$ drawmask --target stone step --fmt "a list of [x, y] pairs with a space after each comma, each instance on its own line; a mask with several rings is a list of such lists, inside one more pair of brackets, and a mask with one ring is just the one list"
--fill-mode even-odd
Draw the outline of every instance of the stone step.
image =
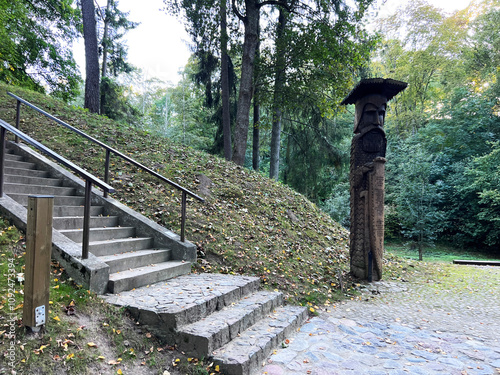
[[235, 303], [220, 310], [197, 322], [181, 327], [178, 332], [177, 345], [178, 349], [189, 354], [199, 358], [210, 356], [212, 352], [239, 336], [241, 333], [254, 324], [283, 303], [282, 293], [265, 291], [257, 291]]
[[257, 277], [228, 275], [224, 274], [205, 274], [191, 274], [182, 276], [163, 282], [123, 292], [118, 295], [108, 295], [103, 297], [110, 303], [128, 308], [133, 316], [142, 323], [146, 325], [160, 337], [166, 340], [175, 342], [179, 327], [198, 321], [219, 310], [236, 302], [242, 298], [258, 290], [261, 280]]
[[61, 186], [62, 180], [54, 178], [30, 177], [32, 176], [15, 175], [5, 174], [5, 182], [8, 183], [18, 184], [31, 185], [36, 185], [57, 186]]
[[114, 273], [109, 275], [108, 289], [110, 293], [119, 293], [148, 285], [189, 273], [191, 268], [191, 263], [180, 261], [169, 261], [162, 263], [133, 269], [121, 272]]
[[[100, 241], [113, 239], [135, 237], [135, 227], [110, 227], [108, 228], [91, 228], [89, 235], [89, 241]], [[66, 230], [60, 230], [61, 233], [75, 242], [81, 243], [83, 238], [83, 229], [68, 229]], [[100, 206], [95, 206], [98, 208]]]
[[104, 256], [127, 252], [140, 250], [151, 249], [154, 243], [153, 238], [143, 237], [135, 238], [116, 239], [104, 241], [95, 241], [89, 243], [89, 251], [96, 256]]
[[147, 249], [145, 250], [141, 250], [106, 256], [100, 256], [99, 259], [110, 266], [109, 273], [115, 273], [134, 268], [166, 262], [171, 259], [171, 250], [165, 250]]
[[76, 194], [76, 189], [71, 187], [52, 186], [38, 185], [29, 185], [14, 183], [4, 183], [4, 191], [6, 194], [13, 193], [17, 194], [40, 195], [46, 195], [71, 196]]
[[28, 170], [32, 170], [36, 169], [36, 164], [32, 162], [28, 162], [12, 160], [5, 160], [5, 167], [12, 168]]
[[5, 155], [5, 161], [23, 161], [23, 157], [20, 155], [18, 155], [11, 153], [10, 154], [8, 149], [7, 152]]
[[[83, 216], [84, 212], [84, 206], [54, 206], [53, 217], [79, 216]], [[90, 216], [98, 216], [103, 214], [104, 210], [103, 206], [91, 206], [90, 211]]]
[[29, 169], [25, 169], [13, 168], [6, 166], [4, 170], [5, 174], [14, 175], [30, 176], [35, 177], [48, 177], [49, 173], [48, 172], [43, 170]]
[[212, 359], [215, 364], [220, 366], [221, 372], [227, 375], [249, 375], [255, 373], [261, 367], [263, 362], [271, 352], [275, 348], [300, 327], [307, 317], [307, 311], [306, 307], [292, 306], [285, 306], [276, 309], [266, 317], [254, 325], [227, 344], [212, 353]]
[[[85, 201], [84, 196], [54, 196], [54, 206], [83, 206]], [[20, 204], [27, 207], [28, 203], [28, 197], [34, 194], [28, 194], [8, 193], [7, 195]]]
[[[83, 217], [53, 217], [53, 225], [54, 229], [60, 230], [73, 229], [83, 229]], [[90, 228], [105, 227], [114, 227], [118, 225], [118, 216], [90, 216]]]

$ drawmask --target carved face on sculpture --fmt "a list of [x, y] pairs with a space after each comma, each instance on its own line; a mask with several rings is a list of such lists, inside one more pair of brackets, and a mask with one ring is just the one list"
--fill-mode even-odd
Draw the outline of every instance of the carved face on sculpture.
[[374, 95], [369, 95], [362, 98], [356, 102], [355, 111], [355, 122], [354, 133], [360, 133], [365, 128], [373, 125], [383, 127], [384, 125], [385, 115], [387, 103], [387, 99], [385, 96], [378, 94], [372, 94]]

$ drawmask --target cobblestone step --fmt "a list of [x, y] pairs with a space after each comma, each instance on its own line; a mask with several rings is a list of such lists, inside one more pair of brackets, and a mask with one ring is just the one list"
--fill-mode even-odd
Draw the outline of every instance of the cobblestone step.
[[306, 307], [291, 306], [285, 306], [276, 309], [266, 317], [242, 333], [236, 338], [222, 347], [214, 351], [212, 359], [214, 363], [219, 365], [223, 374], [230, 375], [250, 375], [263, 365], [262, 363], [272, 351], [275, 348], [300, 327], [307, 317], [307, 311]]
[[126, 307], [134, 318], [165, 342], [177, 345], [178, 349], [190, 355], [207, 358], [220, 366], [222, 375], [249, 375], [257, 372], [265, 358], [281, 343], [298, 329], [307, 317], [307, 307], [281, 306], [283, 297], [280, 292], [258, 291], [260, 279], [256, 277], [251, 277], [216, 274], [191, 274], [113, 295], [104, 295], [104, 299], [113, 304]]
[[120, 306], [128, 307], [131, 313], [138, 321], [147, 326], [160, 337], [175, 342], [178, 329], [182, 326], [196, 322], [219, 310], [236, 302], [242, 298], [258, 290], [261, 281], [258, 277], [225, 275], [221, 274], [189, 274], [151, 285], [123, 292], [118, 295], [109, 295], [103, 296], [108, 302]]
[[234, 339], [242, 332], [254, 324], [265, 315], [283, 303], [282, 293], [265, 291], [257, 291], [235, 303], [220, 310], [197, 322], [184, 326], [179, 329], [179, 335], [177, 340], [178, 349], [197, 357], [206, 357], [214, 351]]

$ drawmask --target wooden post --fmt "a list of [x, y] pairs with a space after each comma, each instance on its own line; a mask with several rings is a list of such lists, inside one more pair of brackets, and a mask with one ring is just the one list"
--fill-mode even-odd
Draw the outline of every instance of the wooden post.
[[28, 214], [26, 248], [25, 284], [24, 291], [23, 324], [27, 327], [30, 327], [32, 331], [38, 332], [41, 326], [46, 324], [48, 319], [49, 305], [50, 267], [52, 243], [53, 196], [30, 196], [28, 200]]

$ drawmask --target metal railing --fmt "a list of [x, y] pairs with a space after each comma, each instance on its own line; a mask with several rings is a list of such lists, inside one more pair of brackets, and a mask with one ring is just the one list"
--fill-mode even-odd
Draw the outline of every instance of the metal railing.
[[4, 189], [5, 144], [6, 136], [6, 132], [8, 131], [14, 134], [17, 142], [21, 139], [27, 143], [71, 170], [85, 180], [85, 190], [84, 213], [82, 251], [82, 259], [87, 259], [89, 251], [90, 223], [91, 191], [93, 184], [101, 188], [106, 192], [114, 192], [114, 188], [61, 156], [6, 122], [0, 119], [0, 198], [3, 197]]
[[[110, 157], [112, 153], [146, 172], [167, 183], [178, 190], [182, 191], [181, 208], [181, 241], [185, 243], [185, 233], [186, 211], [187, 197], [188, 195], [202, 202], [205, 200], [194, 193], [141, 164], [128, 156], [100, 141], [79, 130], [59, 119], [53, 116], [23, 99], [10, 92], [6, 93], [17, 100], [16, 115], [16, 125], [19, 129], [21, 103], [26, 105], [50, 119], [85, 138], [98, 145], [106, 150], [104, 177], [104, 183], [109, 183], [109, 175]], [[107, 197], [107, 192], [105, 191], [103, 196]]]

